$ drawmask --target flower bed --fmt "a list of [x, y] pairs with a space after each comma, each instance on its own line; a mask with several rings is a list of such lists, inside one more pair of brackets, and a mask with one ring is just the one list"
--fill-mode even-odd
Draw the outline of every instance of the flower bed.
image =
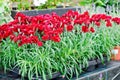
[[90, 15], [87, 11], [81, 14], [79, 12], [70, 10], [61, 16], [59, 16], [55, 13], [42, 15], [32, 16], [27, 16], [21, 13], [17, 13], [15, 17], [15, 20], [9, 23], [0, 26], [0, 33], [1, 47], [0, 45], [1, 53], [0, 57], [1, 61], [1, 67], [5, 69], [6, 70], [11, 69], [15, 67], [19, 67], [19, 73], [22, 77], [26, 77], [27, 76], [31, 80], [34, 76], [38, 79], [40, 75], [44, 79], [46, 79], [46, 75], [52, 78], [52, 73], [60, 72], [61, 75], [67, 76], [67, 78], [72, 78], [74, 74], [77, 76], [82, 72], [82, 67], [88, 67], [88, 61], [100, 59], [104, 64], [103, 57], [106, 56], [108, 61], [110, 58], [110, 49], [119, 44], [120, 36], [119, 38], [120, 30], [120, 18], [116, 17], [112, 17], [105, 14], [96, 14]]

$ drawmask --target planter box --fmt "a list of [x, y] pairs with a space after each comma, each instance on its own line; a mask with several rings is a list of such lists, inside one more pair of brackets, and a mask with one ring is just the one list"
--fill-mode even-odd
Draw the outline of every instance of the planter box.
[[94, 66], [97, 64], [96, 60], [90, 60], [92, 61], [88, 61], [88, 66], [85, 70], [86, 72], [90, 72], [94, 70], [95, 70], [96, 67]]
[[[56, 73], [52, 73], [52, 78], [50, 78], [47, 74], [46, 78], [47, 80], [54, 79], [60, 76], [61, 74], [58, 72], [54, 72]], [[35, 77], [32, 78], [32, 80], [43, 80], [42, 76], [39, 76], [39, 79]]]
[[15, 16], [17, 12], [21, 12], [25, 14], [25, 15], [32, 16], [40, 15], [41, 13], [41, 15], [44, 14], [50, 13], [49, 14], [53, 12], [55, 12], [59, 15], [61, 16], [61, 15], [65, 13], [69, 10], [72, 10], [81, 12], [81, 8], [79, 7], [70, 7], [66, 8], [61, 8], [51, 9], [37, 10], [32, 10], [28, 11], [30, 10], [23, 11], [19, 11], [13, 10], [11, 11], [11, 15], [14, 19], [14, 15]]
[[[19, 68], [14, 68], [11, 70], [9, 70], [8, 75], [9, 77], [17, 79], [17, 78], [21, 78], [21, 75], [19, 73]], [[61, 74], [58, 72], [56, 72], [52, 74], [52, 78], [50, 78], [47, 74], [46, 78], [47, 80], [56, 78], [60, 76]], [[39, 77], [39, 80], [42, 80], [42, 76], [40, 76], [37, 78], [33, 76], [32, 80], [37, 80]], [[28, 77], [25, 76], [24, 78], [28, 80]]]
[[[49, 77], [48, 75], [46, 76], [47, 80], [52, 79], [53, 80], [66, 80], [67, 79], [66, 76], [63, 77], [60, 72], [57, 72], [52, 74], [52, 78]], [[96, 61], [97, 60], [90, 60], [92, 61], [88, 61], [88, 67], [86, 68], [84, 68], [85, 70], [85, 72], [89, 72], [95, 70], [95, 65], [97, 64]], [[9, 77], [14, 78], [20, 78], [21, 76], [19, 73], [19, 68], [13, 68], [13, 69], [9, 71], [9, 75], [10, 73]], [[32, 80], [37, 80], [37, 78], [35, 77], [33, 77]], [[42, 76], [39, 76], [39, 80], [42, 80]], [[23, 78], [28, 79], [28, 77], [26, 76]], [[73, 77], [76, 77], [75, 73], [74, 75], [73, 73]], [[70, 71], [69, 69], [68, 72]], [[83, 70], [83, 66], [82, 68]]]
[[[88, 61], [88, 67], [86, 68], [82, 67], [82, 68], [85, 73], [94, 71], [95, 69], [100, 68], [105, 68], [103, 67], [107, 66], [108, 61], [106, 56], [105, 58], [104, 56], [104, 60], [103, 63], [100, 59], [94, 60], [92, 60]], [[56, 72], [52, 74], [52, 78], [50, 78], [47, 74], [46, 78], [47, 80], [51, 79], [49, 80], [67, 80], [66, 76], [63, 77], [60, 72]], [[19, 68], [14, 68], [8, 72], [8, 77], [10, 77], [16, 79], [21, 78], [21, 75], [19, 73]], [[32, 80], [37, 80], [37, 78], [33, 76]], [[38, 80], [42, 80], [42, 76], [37, 77], [40, 79]], [[28, 80], [28, 77], [26, 76], [23, 78]], [[76, 77], [74, 73], [73, 76], [74, 77]], [[81, 72], [80, 75], [82, 74]], [[69, 73], [69, 70], [68, 71]], [[84, 73], [83, 72], [83, 74], [84, 74]]]
[[107, 66], [108, 62], [107, 57], [103, 57], [103, 62], [101, 59], [97, 59], [96, 61], [97, 63], [96, 68], [102, 68]]
[[54, 78], [51, 80], [69, 80], [65, 77], [56, 77], [58, 78]]
[[[80, 64], [83, 71], [83, 72], [79, 74], [82, 75], [80, 74], [85, 74], [85, 73], [94, 71], [96, 68], [96, 64], [97, 64], [96, 60], [91, 60], [89, 61], [88, 62], [88, 67], [85, 67]], [[67, 78], [65, 77], [59, 77], [61, 76], [58, 77], [52, 80], [67, 80]], [[77, 77], [76, 74], [73, 74], [73, 77]], [[69, 73], [69, 70], [68, 71]]]
[[19, 68], [13, 68], [13, 69], [8, 71], [8, 76], [12, 78], [20, 78], [21, 76], [19, 73]]

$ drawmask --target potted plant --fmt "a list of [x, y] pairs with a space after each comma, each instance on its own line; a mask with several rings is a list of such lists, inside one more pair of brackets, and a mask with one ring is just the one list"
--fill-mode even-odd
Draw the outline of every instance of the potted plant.
[[[60, 75], [61, 76], [57, 75], [58, 77], [64, 77], [68, 79], [70, 79], [75, 75], [77, 78], [81, 72], [83, 68], [90, 67], [96, 64], [95, 58], [103, 60], [104, 54], [109, 60], [110, 56], [110, 50], [113, 46], [118, 44], [119, 42], [119, 38], [118, 33], [120, 34], [119, 30], [120, 28], [118, 23], [120, 23], [119, 18], [116, 20], [105, 14], [94, 14], [90, 16], [89, 12], [87, 11], [81, 14], [79, 12], [70, 10], [61, 16], [58, 15], [54, 13], [50, 15], [51, 14], [32, 16], [27, 16], [21, 13], [17, 13], [15, 20], [6, 24], [1, 25], [0, 30], [0, 34], [2, 34], [2, 36], [0, 36], [1, 44], [1, 51], [4, 55], [0, 55], [1, 61], [2, 59], [1, 64], [5, 71], [6, 70], [11, 70], [15, 67], [19, 67], [19, 73], [23, 78], [26, 77], [31, 80], [31, 79], [35, 78], [37, 79], [41, 78], [45, 80], [49, 78], [50, 79], [52, 78], [54, 73], [60, 73]], [[93, 60], [92, 63], [89, 63], [90, 60]], [[117, 26], [112, 26], [114, 24]], [[118, 29], [115, 28], [117, 27]], [[118, 38], [115, 37], [117, 36]]]

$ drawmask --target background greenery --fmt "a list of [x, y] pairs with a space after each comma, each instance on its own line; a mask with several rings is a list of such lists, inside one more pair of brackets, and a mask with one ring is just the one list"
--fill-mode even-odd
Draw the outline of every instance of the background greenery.
[[93, 5], [93, 3], [96, 7], [99, 6], [106, 8], [108, 6], [114, 6], [112, 5], [118, 6], [118, 3], [120, 6], [120, 1], [118, 0], [47, 0], [47, 2], [46, 3], [36, 7], [33, 5], [33, 0], [12, 0], [13, 3], [18, 2], [16, 3], [17, 5], [17, 9], [20, 10], [27, 10], [25, 9], [30, 10], [31, 8], [31, 6], [35, 8], [33, 9], [41, 9], [52, 8], [56, 8], [58, 6], [64, 6], [62, 7], [71, 6], [80, 6]]
[[6, 23], [12, 20], [12, 19], [10, 15], [11, 11], [10, 13], [11, 9], [10, 11], [10, 6], [9, 2], [5, 0], [4, 2], [4, 0], [0, 0], [0, 24]]

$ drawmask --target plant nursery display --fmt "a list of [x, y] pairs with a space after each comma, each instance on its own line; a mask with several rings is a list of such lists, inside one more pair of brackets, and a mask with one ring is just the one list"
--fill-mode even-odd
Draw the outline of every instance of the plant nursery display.
[[18, 12], [16, 15], [14, 20], [8, 23], [4, 24], [0, 26], [0, 65], [1, 69], [4, 69], [4, 71], [16, 71], [22, 78], [26, 78], [26, 76], [29, 80], [36, 79], [41, 79], [45, 80], [48, 79], [52, 79], [58, 76], [67, 77], [65, 78], [70, 79], [74, 77], [78, 77], [84, 70], [86, 70], [90, 71], [89, 68], [93, 69], [92, 65], [99, 67], [106, 62], [110, 60], [111, 53], [111, 49], [115, 46], [120, 44], [120, 18], [118, 17], [114, 17], [104, 14], [91, 14], [87, 11], [83, 13], [80, 13], [77, 11], [70, 10], [61, 16], [60, 16], [54, 12], [50, 14], [46, 14], [33, 16], [28, 16], [22, 13]]
[[3, 24], [8, 22], [12, 20], [12, 17], [10, 15], [10, 10], [9, 5], [10, 5], [8, 1], [0, 0], [0, 24]]

